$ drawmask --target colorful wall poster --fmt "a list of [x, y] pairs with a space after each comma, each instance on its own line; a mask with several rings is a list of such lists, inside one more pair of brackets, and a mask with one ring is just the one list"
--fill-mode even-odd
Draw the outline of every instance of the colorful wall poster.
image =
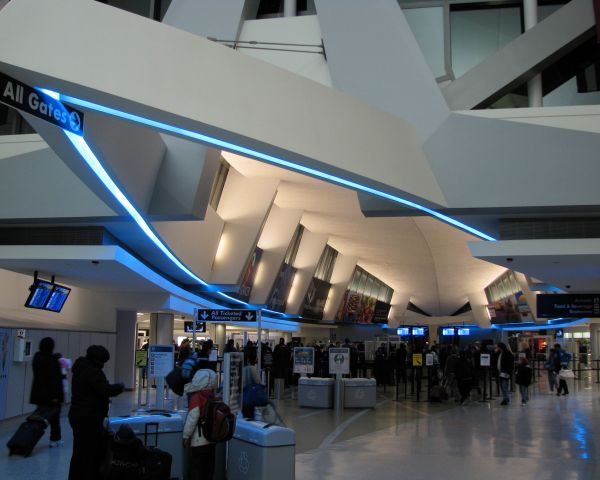
[[310, 284], [300, 311], [302, 316], [313, 319], [320, 320], [323, 318], [324, 309], [331, 286], [331, 284], [317, 278], [313, 278]]
[[239, 292], [235, 296], [239, 299], [246, 302], [250, 300], [251, 293], [257, 270], [261, 258], [264, 251], [260, 248], [256, 246], [252, 254], [241, 279]]
[[269, 309], [281, 312], [285, 312], [287, 304], [287, 299], [289, 295], [294, 277], [297, 269], [290, 265], [283, 263], [271, 291], [267, 304]]

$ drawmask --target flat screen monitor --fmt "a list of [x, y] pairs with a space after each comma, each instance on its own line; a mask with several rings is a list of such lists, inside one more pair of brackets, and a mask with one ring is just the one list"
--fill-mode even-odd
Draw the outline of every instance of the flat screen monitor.
[[30, 288], [30, 293], [26, 301], [25, 306], [29, 308], [44, 309], [47, 302], [52, 292], [54, 285], [50, 282], [42, 280], [36, 279], [33, 284]]
[[413, 327], [412, 330], [412, 335], [415, 336], [424, 336], [425, 334], [425, 328], [423, 327]]
[[[196, 333], [206, 333], [206, 322], [196, 322]], [[193, 333], [193, 325], [194, 327], [193, 321], [185, 321], [184, 324], [184, 331], [187, 333]]]
[[44, 308], [49, 311], [56, 312], [60, 312], [64, 305], [70, 293], [71, 289], [67, 287], [60, 285], [54, 284], [53, 289], [48, 299]]
[[466, 328], [458, 328], [458, 335], [461, 336], [466, 336], [470, 335], [470, 329]]
[[447, 336], [454, 336], [455, 332], [455, 329], [453, 328], [443, 328], [442, 331], [442, 335]]
[[407, 327], [402, 327], [397, 329], [397, 335], [400, 336], [409, 336], [410, 334], [410, 329]]

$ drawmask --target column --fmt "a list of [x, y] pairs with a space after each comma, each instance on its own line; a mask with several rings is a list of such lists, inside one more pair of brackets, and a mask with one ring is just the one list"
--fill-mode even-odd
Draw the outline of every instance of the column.
[[600, 359], [600, 329], [599, 331], [600, 324], [596, 324], [592, 323], [589, 327], [590, 331], [590, 343], [592, 360]]
[[214, 342], [218, 347], [219, 356], [222, 356], [224, 352], [226, 341], [226, 328], [224, 324], [217, 324], [216, 327], [215, 338]]
[[149, 344], [170, 345], [173, 343], [174, 320], [174, 315], [170, 313], [151, 313], [150, 318], [150, 337]]
[[295, 17], [297, 14], [297, 4], [296, 0], [284, 0], [284, 17]]
[[116, 318], [116, 338], [115, 361], [115, 381], [124, 383], [126, 389], [131, 390], [135, 389], [135, 358], [136, 340], [137, 328], [136, 330], [137, 318], [136, 311], [126, 311], [118, 310]]
[[292, 333], [290, 332], [285, 332], [283, 333], [283, 337], [284, 339], [286, 344], [292, 341]]
[[[528, 93], [528, 102], [529, 107], [543, 107], [542, 75], [538, 74], [530, 80], [527, 85]], [[534, 27], [538, 22], [538, 9], [537, 0], [524, 0], [524, 26], [526, 31]]]

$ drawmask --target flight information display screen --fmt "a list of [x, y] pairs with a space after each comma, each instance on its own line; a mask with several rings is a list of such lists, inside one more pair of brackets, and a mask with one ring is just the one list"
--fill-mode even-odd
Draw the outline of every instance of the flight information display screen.
[[54, 287], [52, 283], [42, 280], [36, 280], [30, 288], [30, 293], [26, 301], [25, 306], [29, 308], [44, 309], [47, 302], [51, 294]]
[[54, 312], [60, 312], [64, 305], [70, 293], [71, 289], [60, 285], [55, 285], [51, 293], [45, 306], [45, 309]]

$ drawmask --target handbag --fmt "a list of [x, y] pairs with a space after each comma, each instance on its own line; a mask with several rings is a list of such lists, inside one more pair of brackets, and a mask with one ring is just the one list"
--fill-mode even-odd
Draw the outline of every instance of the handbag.
[[173, 392], [179, 396], [183, 396], [184, 391], [184, 387], [186, 383], [184, 379], [182, 374], [182, 370], [180, 367], [176, 366], [165, 378], [166, 383]]
[[249, 407], [265, 406], [269, 403], [265, 387], [261, 384], [249, 384], [244, 387], [243, 392], [243, 405]]
[[561, 379], [571, 379], [575, 378], [575, 375], [573, 371], [569, 369], [564, 368], [559, 371], [558, 376]]

